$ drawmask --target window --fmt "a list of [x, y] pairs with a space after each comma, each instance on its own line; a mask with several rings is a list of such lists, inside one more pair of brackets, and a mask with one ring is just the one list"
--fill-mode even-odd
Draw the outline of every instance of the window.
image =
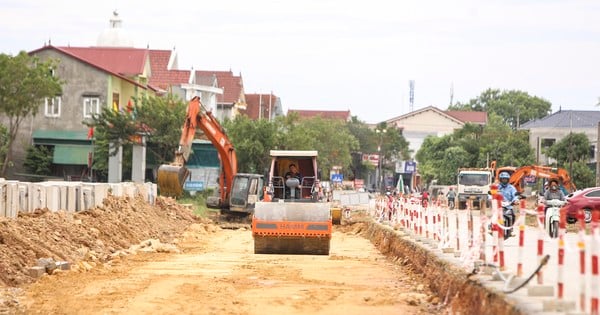
[[590, 153], [589, 157], [590, 159], [594, 159], [596, 155], [596, 149], [595, 145], [591, 145], [590, 148]]
[[45, 116], [48, 117], [60, 117], [61, 109], [61, 96], [57, 96], [53, 98], [46, 98], [45, 101]]
[[556, 140], [556, 139], [549, 138], [545, 138], [541, 140], [541, 146], [542, 148], [546, 148], [550, 147], [555, 144]]
[[100, 112], [100, 102], [99, 97], [93, 96], [84, 96], [83, 101], [83, 118], [92, 118], [94, 114], [99, 114]]

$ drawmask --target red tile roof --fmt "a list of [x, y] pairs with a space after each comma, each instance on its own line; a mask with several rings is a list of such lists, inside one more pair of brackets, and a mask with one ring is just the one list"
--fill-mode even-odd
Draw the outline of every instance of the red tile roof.
[[217, 78], [218, 88], [224, 88], [223, 95], [217, 97], [217, 104], [233, 104], [243, 100], [242, 97], [244, 97], [242, 93], [243, 91], [243, 81], [241, 76], [234, 76], [232, 71], [216, 71], [196, 70], [196, 77], [203, 77], [215, 75]]
[[185, 83], [189, 83], [191, 71], [187, 70], [169, 70], [168, 65], [171, 57], [172, 51], [166, 50], [149, 50], [151, 73], [149, 83], [153, 86], [159, 87], [160, 89], [167, 90], [170, 86]]
[[269, 106], [271, 106], [271, 110], [274, 110], [277, 100], [277, 96], [270, 94], [245, 94], [246, 104], [247, 104], [246, 109], [241, 112], [245, 114], [250, 118], [255, 120], [259, 118], [259, 112], [262, 112], [261, 118], [269, 118]]
[[445, 111], [446, 114], [455, 118], [463, 122], [468, 123], [466, 122], [477, 124], [483, 124], [481, 125], [487, 124], [487, 112], [471, 111]]
[[123, 75], [129, 76], [142, 74], [148, 58], [148, 49], [115, 47], [59, 47], [59, 48], [83, 59], [91, 62], [104, 68]]
[[109, 73], [122, 79], [132, 84], [145, 89], [150, 89], [155, 91], [155, 89], [148, 85], [148, 86], [139, 83], [133, 80], [119, 72], [116, 71], [101, 64], [96, 63], [95, 61], [86, 59], [79, 55], [74, 54], [67, 50], [63, 49], [65, 47], [59, 47], [48, 45], [29, 52], [30, 55], [35, 54], [42, 51], [50, 49], [54, 50], [88, 64], [102, 71]]
[[351, 115], [350, 110], [344, 111], [335, 111], [313, 110], [298, 110], [288, 109], [288, 115], [291, 113], [296, 113], [302, 118], [311, 118], [319, 116], [325, 119], [332, 119], [348, 121], [351, 119]]

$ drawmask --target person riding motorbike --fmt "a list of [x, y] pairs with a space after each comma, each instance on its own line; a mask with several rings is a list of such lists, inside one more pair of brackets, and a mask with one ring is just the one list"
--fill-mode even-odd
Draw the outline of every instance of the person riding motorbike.
[[550, 200], [557, 199], [563, 201], [565, 200], [565, 196], [564, 192], [560, 189], [559, 188], [559, 184], [557, 179], [553, 178], [554, 179], [551, 179], [549, 183], [549, 187], [544, 194], [544, 199], [546, 200]]
[[519, 200], [516, 188], [508, 182], [510, 178], [509, 172], [501, 172], [499, 175], [500, 185], [498, 185], [498, 193], [502, 194], [504, 201], [511, 203], [503, 208], [503, 214], [506, 219], [505, 226], [509, 228], [504, 231], [508, 237], [514, 236], [512, 227], [516, 220], [516, 216], [513, 209], [513, 205], [518, 203]]
[[[557, 212], [559, 207], [555, 208], [559, 205], [547, 202], [551, 200], [556, 200], [565, 201], [565, 195], [559, 187], [559, 183], [556, 178], [552, 178], [549, 183], [549, 187], [544, 194], [544, 204], [545, 202], [544, 211], [544, 224], [550, 236], [554, 238], [558, 236], [558, 224], [559, 216]], [[552, 212], [548, 214], [548, 209], [552, 207]]]

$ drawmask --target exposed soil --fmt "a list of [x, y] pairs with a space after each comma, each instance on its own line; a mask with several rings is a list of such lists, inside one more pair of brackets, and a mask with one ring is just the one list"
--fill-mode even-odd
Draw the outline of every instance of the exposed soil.
[[[35, 213], [0, 222], [0, 280], [3, 285], [0, 301], [0, 313], [55, 314], [138, 314], [142, 313], [179, 314], [257, 314], [273, 313], [294, 314], [366, 314], [438, 314], [446, 311], [437, 295], [432, 293], [422, 274], [415, 272], [405, 260], [389, 259], [382, 255], [370, 241], [362, 236], [371, 229], [367, 222], [336, 226], [329, 256], [297, 255], [254, 255], [251, 232], [243, 225], [239, 228], [222, 228], [210, 220], [196, 218], [190, 210], [169, 199], [159, 198], [155, 207], [140, 199], [108, 197], [103, 207], [75, 214], [40, 210]], [[45, 274], [38, 278], [31, 275], [30, 267], [44, 265], [51, 274]], [[70, 263], [70, 271], [57, 270], [49, 261], [65, 261]]]

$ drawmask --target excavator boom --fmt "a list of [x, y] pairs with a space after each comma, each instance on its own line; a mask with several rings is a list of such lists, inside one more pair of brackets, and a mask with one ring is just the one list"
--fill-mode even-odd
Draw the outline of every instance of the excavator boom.
[[158, 170], [157, 182], [161, 195], [176, 197], [182, 196], [184, 183], [189, 176], [189, 170], [185, 167], [185, 163], [188, 159], [191, 152], [192, 142], [196, 136], [196, 129], [201, 129], [206, 137], [214, 146], [217, 150], [221, 163], [221, 172], [219, 180], [220, 190], [220, 204], [228, 200], [229, 188], [232, 184], [233, 178], [237, 173], [237, 158], [232, 143], [230, 142], [223, 129], [211, 112], [206, 110], [201, 103], [199, 97], [195, 97], [189, 101], [185, 120], [182, 128], [182, 132], [178, 148], [176, 152], [174, 161], [170, 164], [161, 165]]

